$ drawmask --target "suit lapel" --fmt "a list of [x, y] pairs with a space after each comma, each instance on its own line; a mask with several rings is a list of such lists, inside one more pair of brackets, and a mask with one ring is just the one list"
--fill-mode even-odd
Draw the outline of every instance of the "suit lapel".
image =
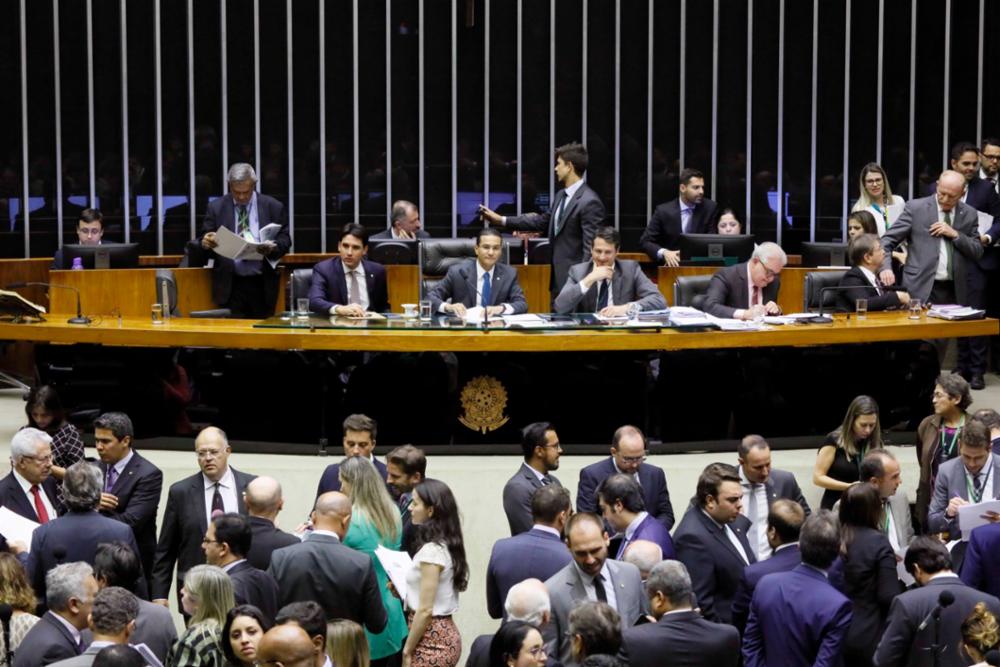
[[235, 219], [235, 209], [232, 196], [227, 194], [223, 197], [222, 214], [222, 224], [235, 233], [236, 232]]
[[133, 478], [140, 461], [139, 454], [133, 451], [132, 457], [116, 480], [110, 491], [115, 495], [119, 495], [126, 483]]
[[736, 302], [740, 308], [747, 308], [749, 305], [749, 286], [747, 276], [747, 264], [736, 265], [741, 269], [737, 272], [737, 281], [739, 293], [738, 293]]
[[362, 265], [365, 275], [368, 294], [370, 304], [373, 303], [373, 298], [375, 282], [375, 276], [369, 265], [368, 260], [362, 260]]
[[623, 289], [624, 273], [622, 269], [621, 263], [616, 261], [612, 282], [612, 296], [614, 305], [621, 305], [623, 302], [622, 291]]
[[246, 509], [243, 496], [247, 485], [249, 481], [244, 474], [234, 469], [233, 470], [234, 479], [236, 490], [236, 496], [238, 509], [238, 513], [242, 514], [246, 514]]
[[333, 273], [332, 278], [337, 291], [340, 296], [340, 300], [346, 303], [348, 302], [349, 294], [347, 287], [343, 264], [340, 258], [335, 258], [332, 264]]
[[192, 506], [196, 510], [202, 536], [207, 530], [207, 521], [205, 501], [205, 497], [204, 480], [203, 475], [200, 473], [195, 476], [189, 489], [190, 501]]
[[474, 307], [479, 293], [479, 289], [477, 275], [476, 261], [472, 259], [471, 263], [468, 263], [462, 267], [467, 287], [467, 292], [468, 296], [465, 305], [468, 307]]
[[[696, 510], [702, 513], [701, 518], [709, 532], [735, 558], [741, 563], [746, 563], [736, 548], [729, 539], [724, 526], [720, 529], [712, 520], [705, 516], [703, 510], [700, 509]], [[747, 552], [747, 558], [749, 562], [749, 555], [750, 553], [748, 548], [741, 540], [741, 544]], [[736, 530], [731, 528], [738, 540], [739, 534]]]

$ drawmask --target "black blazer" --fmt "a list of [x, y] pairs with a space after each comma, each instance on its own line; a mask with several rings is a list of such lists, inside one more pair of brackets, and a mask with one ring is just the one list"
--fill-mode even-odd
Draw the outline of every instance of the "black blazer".
[[264, 613], [265, 617], [273, 621], [278, 611], [277, 601], [279, 594], [277, 584], [273, 576], [266, 571], [257, 568], [245, 561], [232, 567], [228, 572], [233, 585], [235, 600], [237, 604], [250, 604], [256, 606]]
[[[23, 517], [35, 522], [39, 521], [34, 506], [28, 499], [12, 471], [2, 479], [0, 479], [0, 506], [4, 506]], [[40, 486], [59, 515], [65, 510], [58, 500], [57, 493], [58, 488], [55, 479], [50, 476]], [[49, 517], [50, 521], [57, 517]]]
[[[658, 255], [660, 249], [678, 250], [679, 246], [679, 239], [682, 233], [680, 203], [679, 197], [657, 206], [640, 239], [642, 249], [655, 263], [663, 264]], [[694, 210], [690, 223], [690, 233], [700, 233], [707, 234], [716, 233], [717, 214], [717, 206], [715, 202], [706, 198]]]
[[[147, 577], [151, 576], [156, 548], [156, 519], [163, 481], [163, 474], [156, 466], [133, 450], [133, 456], [116, 481], [110, 492], [118, 498], [118, 505], [115, 510], [102, 512], [105, 516], [127, 524], [133, 530], [144, 572]], [[100, 466], [106, 480], [108, 466], [101, 462]]]
[[[343, 262], [338, 256], [320, 262], [314, 266], [308, 296], [311, 311], [329, 316], [332, 306], [349, 304], [349, 290], [343, 268]], [[363, 258], [361, 268], [364, 272], [370, 310], [376, 312], [388, 312], [390, 308], [388, 297], [386, 273], [384, 266]]]
[[[151, 591], [152, 599], [167, 599], [172, 584], [175, 563], [177, 568], [176, 578], [178, 596], [184, 575], [192, 566], [205, 563], [201, 542], [207, 529], [204, 482], [201, 471], [170, 486], [154, 562]], [[240, 472], [230, 466], [235, 477], [238, 510], [241, 514], [246, 512], [243, 496], [246, 487], [256, 476]]]
[[15, 654], [13, 667], [39, 667], [80, 655], [82, 651], [80, 645], [76, 643], [72, 635], [59, 619], [55, 619], [53, 612], [46, 612], [24, 637]]
[[811, 511], [810, 507], [805, 499], [794, 475], [790, 472], [772, 468], [768, 479], [765, 484], [769, 503], [773, 503], [775, 500], [783, 498], [797, 502], [804, 510], [805, 516], [809, 516]]
[[269, 519], [249, 515], [252, 533], [252, 544], [246, 556], [247, 561], [254, 567], [261, 570], [266, 570], [270, 565], [272, 553], [276, 550], [289, 545], [299, 543], [299, 538], [289, 533], [279, 530]]
[[[714, 274], [709, 284], [704, 304], [704, 311], [717, 317], [732, 318], [736, 310], [749, 308], [749, 288], [747, 276], [747, 261], [728, 267], [722, 268]], [[762, 289], [762, 299], [764, 303], [777, 300], [780, 287], [780, 275], [775, 277], [774, 281]]]
[[854, 312], [857, 299], [868, 299], [868, 311], [880, 311], [899, 308], [901, 304], [896, 291], [885, 288], [880, 296], [877, 290], [868, 280], [858, 266], [849, 269], [840, 280], [839, 287], [848, 288], [837, 293], [841, 307], [850, 312]]
[[740, 656], [740, 639], [738, 631], [733, 627], [711, 622], [701, 617], [696, 611], [688, 610], [662, 616], [657, 622], [632, 627], [624, 629], [621, 653], [631, 667], [736, 667]]
[[[663, 469], [651, 464], [641, 463], [638, 472], [646, 511], [658, 519], [668, 531], [674, 526], [674, 515]], [[611, 456], [581, 469], [579, 477], [576, 508], [578, 512], [590, 512], [600, 515], [596, 494], [596, 490], [603, 481], [617, 472]]]
[[[341, 486], [339, 476], [339, 467], [340, 463], [329, 464], [325, 469], [318, 484], [316, 495], [317, 498], [324, 493], [332, 491], [341, 491]], [[386, 479], [388, 473], [386, 465], [373, 456], [372, 460], [375, 467], [383, 479]]]
[[801, 556], [798, 544], [794, 544], [786, 547], [775, 553], [768, 559], [751, 564], [744, 569], [740, 582], [732, 601], [732, 622], [742, 634], [746, 626], [750, 610], [750, 603], [758, 582], [766, 575], [778, 572], [790, 571], [801, 563]]

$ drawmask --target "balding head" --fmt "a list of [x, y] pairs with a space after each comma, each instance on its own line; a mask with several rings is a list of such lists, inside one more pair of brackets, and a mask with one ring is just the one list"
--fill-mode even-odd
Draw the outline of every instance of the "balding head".
[[348, 496], [340, 492], [333, 491], [322, 494], [317, 498], [312, 516], [314, 529], [333, 531], [343, 540], [349, 526], [352, 508], [352, 503]]
[[966, 184], [966, 179], [961, 173], [951, 170], [945, 170], [941, 174], [938, 180], [936, 191], [936, 196], [938, 204], [943, 211], [951, 211], [961, 198], [965, 190]]
[[256, 478], [247, 485], [244, 496], [248, 514], [252, 516], [256, 516], [273, 520], [282, 508], [283, 504], [282, 491], [280, 484], [272, 477], [262, 476]]
[[550, 598], [545, 584], [537, 578], [529, 578], [511, 587], [508, 592], [505, 603], [508, 620], [516, 620], [526, 622], [541, 628], [548, 623], [550, 616]]
[[304, 667], [313, 663], [314, 651], [314, 646], [309, 636], [304, 629], [297, 625], [289, 623], [275, 626], [266, 632], [261, 639], [257, 649], [257, 660], [262, 663], [281, 662], [284, 667]]
[[663, 560], [662, 548], [657, 543], [646, 540], [637, 540], [628, 544], [623, 557], [624, 561], [634, 565], [639, 569], [643, 582], [647, 579], [650, 572], [656, 564]]
[[225, 432], [218, 428], [210, 426], [202, 430], [195, 439], [195, 449], [201, 471], [209, 480], [216, 482], [222, 478], [228, 469], [228, 460], [231, 450]]
[[804, 508], [796, 502], [782, 497], [771, 504], [767, 521], [767, 535], [769, 544], [773, 548], [786, 544], [798, 542], [802, 525], [805, 520]]

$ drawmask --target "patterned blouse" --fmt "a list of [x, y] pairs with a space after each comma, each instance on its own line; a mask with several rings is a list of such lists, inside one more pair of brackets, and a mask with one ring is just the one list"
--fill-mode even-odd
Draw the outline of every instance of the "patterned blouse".
[[169, 651], [165, 663], [166, 667], [226, 667], [226, 661], [219, 643], [220, 639], [221, 627], [213, 622], [203, 622], [186, 629]]
[[84, 443], [78, 429], [71, 422], [65, 421], [52, 437], [53, 439], [52, 445], [53, 465], [66, 468], [83, 459], [84, 455]]
[[[12, 616], [9, 623], [9, 630], [11, 645], [11, 649], [15, 652], [24, 638], [30, 630], [40, 619], [38, 616], [28, 613], [15, 612]], [[9, 662], [7, 649], [4, 643], [3, 634], [0, 632], [0, 665], [7, 665]]]

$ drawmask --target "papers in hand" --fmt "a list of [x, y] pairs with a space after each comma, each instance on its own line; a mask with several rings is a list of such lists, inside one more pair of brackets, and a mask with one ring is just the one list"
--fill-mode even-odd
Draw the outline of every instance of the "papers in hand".
[[[224, 226], [220, 226], [216, 232], [216, 241], [217, 245], [214, 249], [218, 255], [234, 260], [263, 260], [267, 258], [260, 251], [262, 247], [273, 244], [273, 240], [280, 229], [280, 225], [272, 223], [260, 229], [261, 243], [249, 242]], [[277, 264], [277, 260], [273, 260], [273, 264]]]
[[412, 560], [407, 552], [388, 549], [381, 545], [377, 545], [375, 550], [375, 554], [388, 576], [400, 598], [405, 601], [407, 588], [406, 578], [408, 573], [412, 568]]
[[19, 541], [30, 547], [33, 531], [40, 525], [13, 512], [6, 507], [0, 507], [0, 534], [9, 542]]
[[1000, 513], [1000, 500], [989, 500], [980, 503], [961, 506], [958, 509], [958, 519], [963, 541], [968, 541], [971, 533], [974, 528], [991, 523], [989, 519], [983, 518], [983, 516], [990, 512]]
[[985, 235], [992, 225], [994, 218], [989, 214], [979, 211], [978, 214], [978, 232], [980, 236]]

